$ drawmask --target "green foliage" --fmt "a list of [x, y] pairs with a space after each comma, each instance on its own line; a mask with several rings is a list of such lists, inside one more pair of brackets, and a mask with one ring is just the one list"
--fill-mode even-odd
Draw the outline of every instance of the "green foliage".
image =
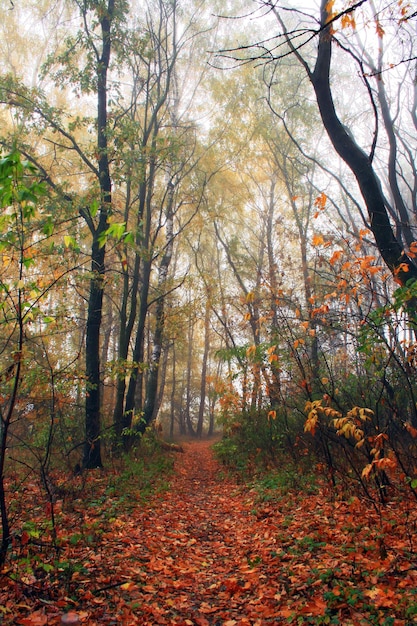
[[301, 419], [294, 411], [288, 412], [284, 406], [283, 410], [269, 411], [248, 411], [236, 414], [231, 420], [229, 414], [224, 424], [225, 435], [221, 441], [214, 445], [214, 449], [219, 460], [233, 470], [249, 476], [254, 473], [264, 472], [274, 467], [287, 467], [293, 463], [293, 456], [295, 449], [301, 463], [301, 438], [303, 423]]
[[274, 501], [284, 496], [293, 491], [307, 495], [316, 492], [318, 488], [316, 476], [312, 473], [304, 472], [300, 472], [300, 468], [292, 461], [280, 468], [268, 472], [260, 476], [253, 486], [260, 501], [265, 502]]
[[[130, 455], [126, 455], [123, 460], [123, 468], [121, 472], [109, 480], [106, 489], [106, 493], [101, 505], [105, 505], [105, 513], [108, 518], [117, 517], [121, 509], [128, 512], [140, 503], [146, 501], [156, 492], [161, 492], [167, 489], [169, 477], [173, 467], [173, 460], [169, 456], [159, 453], [150, 457], [136, 458]], [[101, 503], [93, 503], [93, 506]]]

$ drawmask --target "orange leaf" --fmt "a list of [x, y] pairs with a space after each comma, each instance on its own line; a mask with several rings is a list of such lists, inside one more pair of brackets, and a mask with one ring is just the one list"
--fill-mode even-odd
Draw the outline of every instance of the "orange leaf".
[[21, 538], [21, 544], [24, 545], [28, 544], [30, 537], [28, 533], [24, 530], [22, 533]]
[[314, 204], [319, 210], [324, 210], [326, 205], [327, 199], [327, 195], [323, 192], [315, 199]]
[[378, 19], [376, 22], [376, 31], [379, 38], [381, 38], [384, 36], [385, 32]]
[[321, 245], [324, 244], [324, 239], [322, 235], [320, 235], [314, 234], [312, 240], [312, 245], [315, 246]]
[[371, 463], [367, 465], [366, 465], [362, 472], [361, 476], [365, 479], [369, 478], [373, 468], [373, 464]]
[[409, 271], [409, 267], [406, 263], [402, 263], [397, 267], [395, 268], [394, 273], [396, 275], [397, 275], [401, 272], [405, 272], [405, 273]]
[[360, 229], [359, 234], [360, 240], [362, 240], [366, 235], [370, 234], [370, 230], [366, 228], [364, 229]]
[[341, 19], [342, 30], [343, 29], [350, 27], [354, 30], [356, 26], [355, 20], [352, 14], [344, 14]]
[[412, 426], [411, 423], [407, 422], [404, 425], [406, 429], [413, 438], [416, 438], [417, 436], [417, 429]]
[[343, 253], [344, 252], [340, 250], [336, 250], [338, 251], [335, 251], [330, 259], [330, 264], [333, 265], [339, 260]]
[[29, 616], [21, 619], [16, 623], [26, 626], [45, 626], [48, 622], [47, 616], [39, 611], [36, 611]]

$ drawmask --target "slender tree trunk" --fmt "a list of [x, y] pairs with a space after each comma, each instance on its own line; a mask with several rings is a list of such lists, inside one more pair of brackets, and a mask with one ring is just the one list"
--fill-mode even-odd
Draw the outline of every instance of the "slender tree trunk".
[[174, 435], [175, 421], [175, 407], [176, 385], [176, 357], [175, 342], [174, 340], [172, 350], [172, 386], [170, 398], [170, 439], [172, 439]]
[[101, 195], [99, 222], [93, 236], [91, 260], [91, 275], [86, 328], [86, 385], [85, 430], [86, 438], [84, 448], [83, 467], [91, 469], [102, 466], [100, 439], [101, 424], [100, 413], [100, 331], [102, 319], [102, 308], [103, 302], [105, 246], [101, 239], [107, 228], [107, 219], [111, 204], [111, 183], [108, 154], [107, 123], [107, 75], [110, 61], [111, 43], [111, 26], [114, 10], [114, 0], [109, 0], [106, 11], [99, 16], [102, 33], [102, 51], [101, 56], [97, 61], [97, 77], [98, 81], [97, 92], [97, 122], [98, 132], [97, 139], [99, 180]]
[[207, 295], [205, 310], [204, 329], [204, 348], [201, 373], [200, 398], [199, 410], [196, 433], [199, 438], [201, 438], [203, 434], [203, 428], [204, 416], [206, 405], [207, 370], [207, 366], [210, 347], [210, 313], [211, 309], [209, 295]]
[[[151, 268], [151, 263], [150, 259], [146, 259], [143, 264], [142, 271], [138, 323], [132, 357], [133, 365], [130, 376], [126, 397], [125, 407], [123, 415], [123, 428], [130, 428], [132, 424], [132, 420], [134, 412], [139, 412], [142, 408], [141, 402], [137, 400], [137, 387], [141, 381], [142, 373], [141, 367], [144, 361], [144, 339], [148, 306], [148, 299]], [[140, 399], [142, 392], [140, 387]]]
[[168, 273], [172, 257], [173, 245], [173, 219], [174, 191], [175, 187], [172, 181], [169, 181], [167, 195], [166, 222], [166, 245], [164, 253], [160, 263], [158, 277], [158, 292], [159, 296], [156, 305], [156, 316], [155, 329], [153, 339], [153, 347], [146, 390], [146, 396], [143, 419], [140, 424], [139, 431], [144, 433], [145, 428], [155, 416], [157, 392], [158, 386], [158, 375], [164, 334], [165, 316], [165, 308], [166, 288]]
[[14, 368], [13, 388], [5, 415], [1, 415], [0, 429], [0, 511], [2, 527], [2, 537], [0, 547], [0, 568], [4, 565], [9, 547], [11, 542], [11, 535], [5, 483], [5, 467], [9, 430], [17, 399], [17, 395], [20, 384], [21, 376], [21, 356], [23, 347], [24, 335], [23, 321], [21, 315], [21, 298], [19, 289], [19, 302], [18, 313], [19, 317], [18, 322], [19, 327], [18, 354], [19, 356]]
[[187, 429], [188, 434], [195, 437], [196, 435], [191, 416], [191, 405], [192, 391], [191, 387], [192, 381], [192, 366], [193, 348], [194, 326], [194, 320], [189, 320], [188, 347], [187, 363], [186, 378], [186, 402], [184, 411], [185, 415], [185, 422]]

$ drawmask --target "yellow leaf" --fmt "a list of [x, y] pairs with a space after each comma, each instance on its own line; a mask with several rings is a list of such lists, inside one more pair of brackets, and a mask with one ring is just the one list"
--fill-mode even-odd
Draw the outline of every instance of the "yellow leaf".
[[121, 589], [129, 591], [130, 590], [136, 586], [134, 582], [130, 581], [125, 583], [120, 586]]
[[370, 475], [372, 471], [373, 467], [373, 466], [371, 462], [370, 464], [366, 465], [362, 472], [361, 476], [365, 479], [369, 478]]

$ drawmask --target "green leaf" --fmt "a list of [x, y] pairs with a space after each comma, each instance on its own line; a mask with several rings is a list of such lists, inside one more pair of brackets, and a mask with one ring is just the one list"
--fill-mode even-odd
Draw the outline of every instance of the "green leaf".
[[135, 240], [134, 241], [134, 236], [132, 232], [127, 232], [124, 237], [124, 241], [126, 244], [133, 245]]
[[98, 200], [95, 200], [91, 203], [90, 208], [90, 216], [94, 218], [97, 214], [99, 208], [99, 204]]
[[53, 234], [54, 227], [54, 223], [51, 215], [48, 215], [42, 229], [43, 234], [44, 234], [49, 237]]
[[34, 266], [35, 262], [33, 258], [26, 258], [23, 260], [23, 264], [27, 269], [30, 268], [33, 264]]
[[126, 222], [122, 222], [118, 223], [115, 222], [111, 224], [107, 230], [107, 236], [112, 237], [117, 240], [120, 241], [124, 235], [126, 231]]

